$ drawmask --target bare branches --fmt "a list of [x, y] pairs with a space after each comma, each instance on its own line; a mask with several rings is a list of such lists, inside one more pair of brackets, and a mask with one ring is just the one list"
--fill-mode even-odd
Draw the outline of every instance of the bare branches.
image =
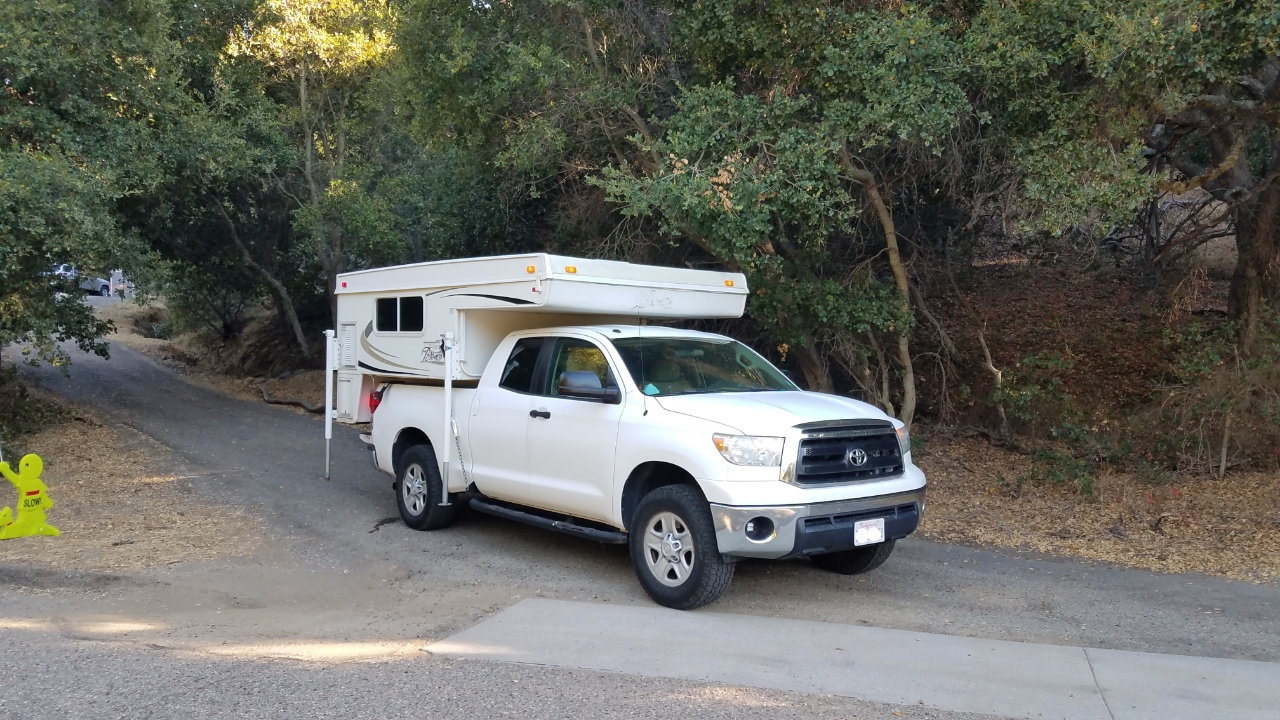
[[255, 261], [248, 249], [239, 236], [234, 222], [227, 212], [221, 201], [209, 195], [209, 205], [223, 221], [228, 231], [228, 235], [238, 250], [247, 268], [261, 276], [274, 291], [291, 325], [303, 357], [310, 362], [311, 354], [292, 301], [285, 286], [268, 270]]
[[944, 349], [951, 358], [955, 358], [960, 355], [954, 343], [944, 328], [934, 315], [929, 311], [925, 304], [923, 296], [919, 290], [917, 285], [913, 284], [911, 287], [912, 294], [915, 300], [916, 307], [924, 317], [928, 320], [935, 330]]
[[1239, 133], [1230, 150], [1220, 163], [1206, 172], [1202, 172], [1183, 182], [1163, 183], [1159, 184], [1160, 189], [1179, 195], [1184, 194], [1190, 190], [1210, 184], [1236, 165], [1240, 160], [1244, 150], [1247, 137], [1244, 133]]

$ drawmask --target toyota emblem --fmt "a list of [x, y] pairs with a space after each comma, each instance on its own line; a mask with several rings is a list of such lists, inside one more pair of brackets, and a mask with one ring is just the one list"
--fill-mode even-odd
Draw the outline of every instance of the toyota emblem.
[[860, 467], [866, 464], [868, 457], [867, 453], [863, 450], [859, 448], [853, 448], [848, 451], [846, 458], [848, 463], [855, 467]]

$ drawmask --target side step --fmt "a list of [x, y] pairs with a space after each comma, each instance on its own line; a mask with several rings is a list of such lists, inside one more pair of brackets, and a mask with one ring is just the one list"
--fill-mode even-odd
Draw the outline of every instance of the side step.
[[487, 498], [476, 497], [470, 501], [470, 507], [477, 511], [582, 538], [609, 544], [626, 544], [629, 538], [626, 533], [614, 530], [604, 530], [553, 519], [507, 506], [497, 504]]

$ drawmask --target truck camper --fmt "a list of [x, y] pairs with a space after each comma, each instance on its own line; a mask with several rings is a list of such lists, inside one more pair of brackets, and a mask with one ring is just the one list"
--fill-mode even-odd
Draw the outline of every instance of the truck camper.
[[476, 510], [601, 542], [627, 544], [639, 582], [656, 602], [684, 610], [711, 603], [726, 590], [738, 559], [809, 557], [820, 567], [848, 575], [872, 570], [887, 560], [897, 540], [914, 532], [924, 508], [925, 476], [913, 463], [904, 425], [872, 406], [844, 397], [802, 391], [762, 356], [732, 338], [652, 324], [672, 320], [740, 317], [749, 291], [743, 274], [535, 254], [421, 263], [347, 273], [337, 277], [338, 327], [329, 334], [326, 434], [331, 421], [372, 424], [365, 439], [378, 469], [391, 476], [402, 518], [411, 529], [434, 530], [447, 527], [462, 502]]

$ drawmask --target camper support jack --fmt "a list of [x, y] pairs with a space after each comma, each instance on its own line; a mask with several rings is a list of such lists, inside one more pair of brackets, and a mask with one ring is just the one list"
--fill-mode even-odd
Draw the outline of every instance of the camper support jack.
[[[443, 357], [445, 368], [443, 381], [444, 385], [444, 432], [442, 436], [444, 440], [442, 471], [442, 490], [440, 506], [449, 506], [450, 469], [453, 444], [453, 428], [452, 395], [454, 368], [454, 333], [448, 332], [442, 334]], [[450, 315], [456, 318], [456, 310], [451, 310]]]

